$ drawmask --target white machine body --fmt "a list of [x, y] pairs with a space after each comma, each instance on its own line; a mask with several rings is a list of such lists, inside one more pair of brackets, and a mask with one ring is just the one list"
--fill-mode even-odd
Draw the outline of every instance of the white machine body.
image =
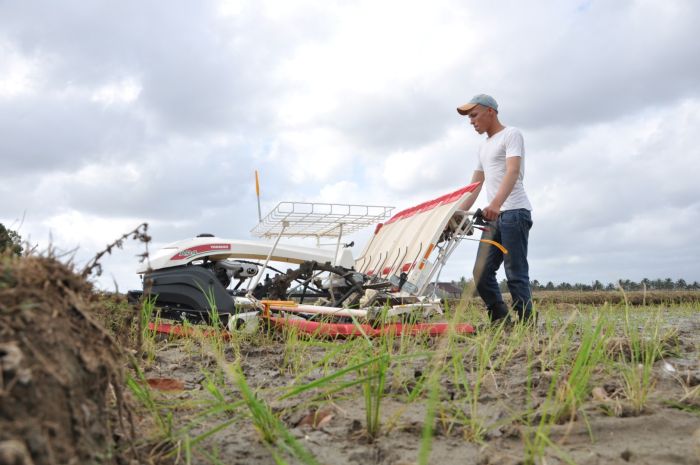
[[[300, 264], [306, 261], [316, 261], [320, 263], [333, 262], [342, 267], [353, 268], [354, 262], [351, 251], [347, 248], [338, 249], [337, 258], [335, 250], [284, 244], [275, 245], [267, 242], [224, 239], [216, 237], [196, 237], [175, 242], [168, 244], [151, 255], [150, 260], [150, 269], [157, 270], [185, 265], [197, 260], [207, 257], [214, 261], [233, 259], [264, 260], [270, 255], [270, 261]], [[149, 265], [143, 262], [136, 271], [140, 274], [147, 273]]]

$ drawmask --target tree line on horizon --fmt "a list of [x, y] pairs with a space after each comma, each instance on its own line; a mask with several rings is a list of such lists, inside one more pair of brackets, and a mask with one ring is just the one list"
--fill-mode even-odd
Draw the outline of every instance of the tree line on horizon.
[[[700, 284], [698, 281], [688, 282], [684, 279], [673, 280], [672, 278], [656, 279], [644, 278], [638, 282], [627, 279], [619, 280], [618, 283], [609, 283], [605, 284], [598, 280], [596, 280], [589, 284], [583, 283], [573, 283], [563, 282], [555, 284], [551, 281], [543, 283], [535, 279], [530, 282], [531, 287], [533, 291], [616, 291], [621, 288], [625, 291], [640, 291], [644, 290], [648, 291], [659, 290], [700, 290]], [[459, 281], [452, 282], [463, 289], [473, 281], [462, 276]], [[507, 282], [504, 278], [499, 284], [502, 292], [508, 292]]]

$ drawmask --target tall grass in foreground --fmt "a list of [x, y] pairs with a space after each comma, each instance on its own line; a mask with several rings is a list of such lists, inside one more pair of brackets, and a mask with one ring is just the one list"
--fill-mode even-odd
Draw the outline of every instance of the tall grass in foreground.
[[[340, 345], [332, 349], [318, 362], [310, 367], [328, 366], [328, 360], [334, 360], [340, 368], [306, 384], [292, 386], [279, 400], [294, 398], [305, 392], [313, 391], [317, 393], [311, 398], [311, 402], [317, 399], [330, 399], [341, 391], [352, 397], [352, 388], [360, 387], [365, 409], [365, 435], [371, 442], [379, 435], [382, 428], [382, 406], [386, 393], [388, 375], [390, 371], [410, 359], [426, 357], [426, 353], [416, 350], [420, 345], [409, 344], [404, 336], [398, 336], [390, 332], [371, 340], [361, 329], [359, 324], [355, 319], [355, 325], [362, 331], [362, 336], [355, 339], [335, 343]], [[287, 344], [296, 344], [296, 336], [290, 332], [287, 337]]]
[[[492, 368], [496, 350], [502, 343], [505, 332], [505, 326], [501, 324], [479, 333], [467, 342], [470, 346], [465, 352], [459, 351], [452, 357], [452, 366], [455, 385], [460, 386], [467, 400], [468, 410], [464, 419], [465, 427], [465, 439], [479, 443], [483, 442], [484, 436], [488, 428], [486, 418], [481, 414], [479, 398], [484, 380], [487, 375], [493, 376]], [[465, 369], [465, 361], [469, 367], [469, 374]], [[457, 410], [460, 414], [462, 410]]]
[[544, 402], [537, 409], [533, 404], [533, 360], [532, 347], [527, 348], [527, 383], [526, 410], [524, 414], [525, 426], [521, 432], [523, 443], [523, 464], [532, 465], [541, 461], [545, 454], [546, 448], [554, 446], [550, 433], [556, 418], [554, 414], [557, 410], [557, 403], [555, 397], [557, 383], [562, 367], [562, 363], [556, 363]]
[[291, 326], [283, 330], [283, 357], [281, 370], [295, 377], [298, 373], [305, 372], [305, 365], [311, 361], [309, 355], [309, 350], [312, 345], [313, 340], [304, 334], [300, 334], [298, 328]]
[[437, 408], [439, 403], [440, 385], [439, 381], [442, 370], [440, 366], [440, 362], [433, 362], [434, 367], [430, 372], [427, 382], [428, 390], [428, 396], [426, 402], [426, 409], [417, 461], [419, 465], [428, 465], [430, 462], [430, 454], [432, 450], [434, 431], [434, 426]]
[[612, 330], [606, 313], [601, 313], [595, 317], [589, 315], [581, 319], [577, 325], [570, 328], [568, 332], [568, 339], [572, 340], [577, 331], [580, 335], [580, 343], [571, 363], [571, 367], [560, 383], [557, 393], [557, 401], [561, 404], [554, 420], [558, 422], [575, 420], [578, 410], [590, 394], [592, 387], [590, 383], [594, 372], [599, 368], [599, 364], [606, 359], [606, 339]]
[[[462, 301], [455, 307], [454, 312], [449, 321], [449, 326], [448, 331], [439, 338], [436, 349], [429, 359], [427, 381], [428, 393], [428, 397], [426, 401], [426, 406], [418, 458], [418, 465], [426, 465], [430, 463], [430, 456], [432, 449], [434, 437], [434, 427], [436, 415], [439, 406], [440, 394], [440, 381], [443, 373], [446, 369], [446, 363], [449, 352], [456, 350], [456, 336], [455, 327], [458, 322], [462, 321], [463, 316], [467, 307], [463, 298]], [[468, 289], [463, 292], [465, 296], [469, 291]], [[446, 314], [450, 308], [446, 306]]]
[[[371, 438], [375, 438], [378, 434], [380, 430], [380, 415], [386, 377], [386, 373], [389, 365], [390, 359], [388, 353], [380, 353], [378, 356], [374, 357], [372, 362], [362, 368], [358, 372], [361, 378], [364, 377], [365, 381], [362, 386], [365, 403], [366, 429], [367, 435]], [[373, 354], [370, 351], [369, 355]]]
[[242, 397], [242, 400], [249, 410], [250, 417], [264, 444], [268, 446], [276, 463], [285, 463], [283, 455], [288, 454], [299, 459], [303, 464], [315, 465], [319, 463], [311, 453], [295, 439], [283, 423], [272, 411], [268, 404], [254, 393], [250, 387], [240, 365], [235, 365], [225, 361], [222, 354], [214, 349], [212, 353], [225, 374], [233, 381], [238, 388]]
[[[542, 460], [547, 449], [552, 449], [559, 458], [569, 464], [573, 463], [568, 454], [551, 439], [551, 431], [554, 425], [567, 421], [572, 422], [576, 420], [581, 407], [588, 398], [592, 388], [591, 384], [593, 376], [601, 367], [605, 360], [605, 339], [611, 330], [610, 322], [605, 315], [579, 317], [574, 313], [557, 333], [549, 333], [550, 339], [547, 349], [548, 358], [541, 361], [541, 366], [549, 370], [550, 378], [544, 401], [537, 409], [533, 404], [534, 356], [535, 345], [527, 345], [527, 387], [525, 421], [525, 427], [522, 434], [525, 460], [525, 464], [534, 464]], [[584, 414], [590, 437], [593, 439], [592, 432]], [[580, 339], [578, 346], [573, 342], [577, 333]], [[544, 326], [551, 329], [553, 325], [549, 322]]]
[[[624, 383], [623, 388], [626, 397], [630, 403], [635, 414], [642, 413], [646, 407], [649, 395], [654, 387], [653, 366], [655, 361], [663, 356], [663, 338], [660, 333], [660, 322], [658, 313], [650, 318], [645, 318], [643, 323], [630, 315], [629, 307], [626, 306], [623, 333], [628, 346], [629, 354], [621, 353], [619, 364]], [[625, 361], [625, 355], [628, 355], [629, 359]]]
[[127, 379], [127, 387], [138, 401], [147, 411], [151, 416], [158, 430], [158, 436], [165, 438], [172, 438], [173, 432], [173, 418], [171, 412], [162, 413], [159, 406], [150, 389], [144, 374], [138, 366], [134, 363], [135, 376], [129, 376]]
[[225, 344], [224, 333], [226, 326], [222, 321], [217, 306], [213, 288], [211, 287], [205, 290], [197, 282], [197, 284], [204, 295], [207, 302], [209, 314], [209, 318], [210, 326], [214, 329], [210, 333], [209, 339], [218, 353], [223, 352]]
[[[279, 399], [293, 398], [307, 391], [317, 391], [315, 398], [328, 398], [337, 393], [358, 386], [362, 389], [365, 408], [365, 431], [368, 438], [372, 441], [379, 434], [381, 423], [381, 407], [385, 392], [386, 375], [392, 359], [386, 351], [381, 349], [384, 345], [375, 346], [371, 345], [360, 350], [350, 361], [349, 365], [330, 374], [303, 385], [293, 387]], [[397, 356], [394, 360], [402, 360], [410, 358], [406, 356]], [[410, 357], [417, 356], [413, 353]]]
[[[142, 301], [139, 316], [140, 320], [139, 324], [140, 332], [138, 340], [138, 348], [143, 356], [144, 354], [149, 364], [155, 359], [155, 355], [157, 344], [156, 340], [157, 332], [157, 327], [160, 322], [160, 315], [155, 305], [157, 296], [153, 295], [149, 295], [144, 297]], [[153, 328], [149, 328], [149, 323], [153, 324]]]

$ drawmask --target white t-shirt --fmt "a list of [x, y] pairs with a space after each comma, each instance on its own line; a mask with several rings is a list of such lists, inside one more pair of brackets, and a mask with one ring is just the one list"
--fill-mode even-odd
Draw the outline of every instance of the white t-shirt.
[[529, 210], [533, 210], [524, 189], [523, 182], [525, 166], [525, 153], [523, 136], [517, 128], [507, 127], [487, 139], [480, 145], [478, 156], [477, 171], [483, 171], [485, 176], [484, 186], [486, 190], [487, 198], [489, 203], [496, 195], [506, 171], [506, 158], [513, 157], [521, 157], [520, 172], [512, 191], [501, 207], [501, 211], [523, 208]]

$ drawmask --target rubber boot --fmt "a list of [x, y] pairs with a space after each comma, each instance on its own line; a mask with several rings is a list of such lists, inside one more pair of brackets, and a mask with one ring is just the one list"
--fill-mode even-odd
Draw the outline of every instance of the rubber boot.
[[499, 302], [495, 304], [487, 307], [487, 309], [491, 322], [495, 322], [503, 319], [509, 317], [509, 310], [507, 306], [506, 306], [504, 302]]
[[527, 324], [536, 323], [536, 318], [530, 308], [524, 308], [518, 305], [515, 309], [517, 315], [520, 322]]

